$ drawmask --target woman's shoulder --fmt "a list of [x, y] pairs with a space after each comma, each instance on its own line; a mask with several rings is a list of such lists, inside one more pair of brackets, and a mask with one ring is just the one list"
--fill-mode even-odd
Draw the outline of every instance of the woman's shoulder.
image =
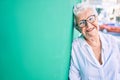
[[84, 40], [84, 39], [83, 35], [78, 36], [77, 38], [73, 39], [72, 45], [74, 46], [74, 45], [78, 46], [76, 45], [81, 45], [81, 44]]
[[100, 32], [101, 37], [105, 39], [104, 40], [107, 42], [114, 43], [120, 43], [120, 41], [117, 37], [110, 34]]

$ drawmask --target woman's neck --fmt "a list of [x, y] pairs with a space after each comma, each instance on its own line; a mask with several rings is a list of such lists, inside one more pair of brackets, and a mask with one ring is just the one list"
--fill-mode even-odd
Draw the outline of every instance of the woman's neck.
[[100, 40], [99, 35], [97, 36], [91, 37], [87, 39], [86, 40], [89, 45], [93, 47], [101, 46], [100, 45]]

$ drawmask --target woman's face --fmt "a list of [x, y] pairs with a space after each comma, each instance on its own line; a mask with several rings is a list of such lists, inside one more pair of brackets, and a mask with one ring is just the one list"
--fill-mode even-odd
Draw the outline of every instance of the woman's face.
[[76, 19], [78, 26], [78, 30], [80, 30], [80, 31], [84, 36], [86, 38], [92, 37], [97, 35], [98, 33], [99, 28], [98, 23], [98, 19], [96, 15], [94, 13], [92, 9], [87, 9], [77, 15], [76, 18]]

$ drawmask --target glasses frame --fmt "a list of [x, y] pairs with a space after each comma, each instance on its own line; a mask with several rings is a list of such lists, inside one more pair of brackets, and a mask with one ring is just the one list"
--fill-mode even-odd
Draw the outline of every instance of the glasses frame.
[[[90, 15], [87, 19], [81, 20], [79, 22], [78, 26], [81, 28], [85, 27], [86, 25], [87, 27], [87, 22], [92, 23], [96, 21], [96, 15]], [[91, 22], [92, 21], [89, 21], [90, 16], [91, 17], [94, 16], [95, 20]], [[80, 26], [80, 22], [83, 21], [85, 22], [83, 26]]]

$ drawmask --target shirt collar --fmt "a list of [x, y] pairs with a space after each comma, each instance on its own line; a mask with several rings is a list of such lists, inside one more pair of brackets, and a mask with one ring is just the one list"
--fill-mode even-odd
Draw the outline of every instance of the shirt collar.
[[[104, 40], [104, 36], [103, 33], [99, 31], [100, 41], [101, 39], [102, 48], [105, 49], [108, 44], [107, 43], [105, 39]], [[83, 35], [81, 33], [80, 38], [83, 40], [80, 41], [81, 43], [80, 42], [81, 46], [85, 47], [83, 46], [88, 46], [88, 44], [85, 39]], [[104, 46], [103, 47], [103, 45], [104, 45]]]
[[83, 47], [87, 45], [88, 47], [88, 44], [85, 39], [83, 35], [81, 33], [80, 39], [81, 39], [80, 43], [82, 47], [83, 45]]
[[103, 50], [104, 48], [105, 50], [106, 46], [108, 46], [108, 44], [105, 39], [104, 36], [104, 34], [103, 33], [99, 31], [100, 38]]

